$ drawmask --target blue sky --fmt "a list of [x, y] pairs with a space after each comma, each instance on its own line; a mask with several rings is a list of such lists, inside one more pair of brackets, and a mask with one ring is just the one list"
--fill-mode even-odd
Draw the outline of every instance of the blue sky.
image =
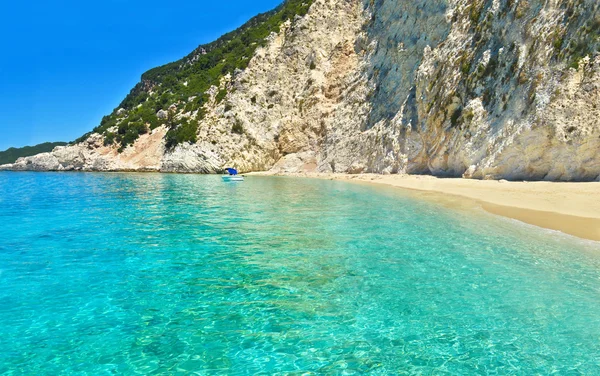
[[31, 1], [7, 2], [3, 7], [3, 18], [0, 27], [0, 151], [12, 146], [18, 147], [49, 141], [71, 141], [98, 125], [103, 115], [110, 113], [139, 80], [142, 73], [149, 69], [178, 59], [188, 54], [200, 44], [212, 41], [224, 33], [234, 29], [253, 16], [276, 7], [281, 0], [172, 1], [138, 0], [106, 0], [100, 1], [62, 0], [48, 1], [35, 0]]

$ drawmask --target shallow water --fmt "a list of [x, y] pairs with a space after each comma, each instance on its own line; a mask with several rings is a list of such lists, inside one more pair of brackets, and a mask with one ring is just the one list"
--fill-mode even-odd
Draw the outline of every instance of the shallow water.
[[190, 175], [120, 174], [0, 173], [0, 374], [14, 375], [193, 374], [272, 374], [278, 372], [312, 372], [319, 374], [600, 374], [600, 247], [595, 244], [476, 212], [449, 209], [392, 189], [380, 189], [341, 182], [291, 178], [251, 177], [241, 184], [222, 183], [219, 177]]

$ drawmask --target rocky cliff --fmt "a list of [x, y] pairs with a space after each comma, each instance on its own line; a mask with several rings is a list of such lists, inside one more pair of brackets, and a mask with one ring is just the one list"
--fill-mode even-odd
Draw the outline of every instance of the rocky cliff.
[[[201, 47], [182, 61], [146, 76], [119, 108], [94, 131], [75, 144], [21, 160], [1, 168], [19, 170], [75, 170], [106, 171], [129, 170], [212, 173], [233, 165], [244, 171], [270, 170], [284, 172], [314, 171], [333, 172], [417, 173], [485, 179], [572, 180], [600, 180], [600, 4], [593, 0], [316, 0], [295, 5], [296, 14], [283, 7], [243, 28], [241, 32], [212, 45]], [[213, 79], [205, 91], [198, 78], [207, 75]], [[237, 61], [229, 57], [237, 49], [246, 48]], [[270, 24], [269, 34], [264, 38], [255, 29], [264, 30]], [[229, 55], [218, 54], [219, 59], [212, 58], [219, 47]], [[195, 94], [190, 87], [203, 88]]]

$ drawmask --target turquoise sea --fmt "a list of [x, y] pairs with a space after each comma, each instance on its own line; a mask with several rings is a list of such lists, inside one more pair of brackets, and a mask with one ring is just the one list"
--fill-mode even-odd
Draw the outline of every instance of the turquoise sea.
[[224, 183], [216, 176], [142, 174], [0, 173], [0, 375], [220, 375], [323, 374], [424, 375], [517, 374], [600, 375], [600, 245], [470, 210], [445, 207], [401, 191], [333, 181], [252, 176], [243, 183]]

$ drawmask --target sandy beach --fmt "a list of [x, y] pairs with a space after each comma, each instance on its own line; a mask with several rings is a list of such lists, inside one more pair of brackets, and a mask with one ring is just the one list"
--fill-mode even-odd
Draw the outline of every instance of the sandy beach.
[[282, 174], [288, 176], [316, 178], [384, 185], [405, 189], [436, 193], [445, 196], [452, 195], [475, 201], [488, 212], [541, 227], [559, 231], [585, 239], [600, 241], [600, 182], [582, 183], [530, 182], [487, 181], [464, 179], [445, 179], [428, 176], [406, 175], [387, 175], [365, 174], [357, 175], [337, 174], [302, 173], [300, 174]]

